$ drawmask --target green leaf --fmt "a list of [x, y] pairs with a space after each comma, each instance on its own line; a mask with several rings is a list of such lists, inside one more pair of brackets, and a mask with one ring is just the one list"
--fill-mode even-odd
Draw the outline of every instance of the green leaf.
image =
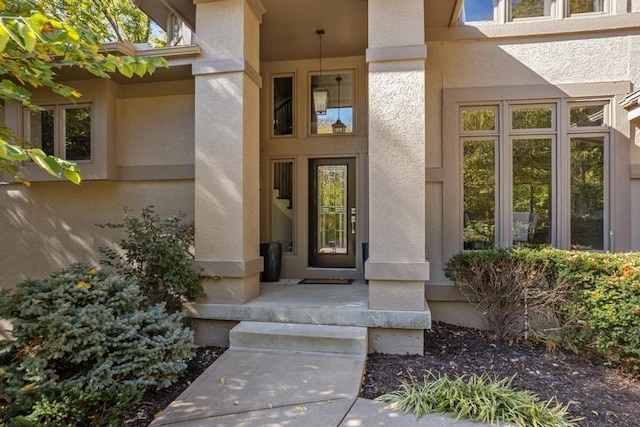
[[75, 184], [80, 184], [81, 182], [81, 177], [79, 172], [77, 171], [66, 169], [63, 173], [66, 178], [71, 182]]
[[7, 32], [4, 28], [0, 26], [0, 53], [4, 52], [5, 49], [8, 42], [10, 38]]
[[14, 145], [9, 144], [5, 141], [0, 141], [0, 157], [8, 160], [17, 161], [21, 161], [28, 160], [28, 157], [24, 149], [21, 148]]
[[19, 29], [24, 41], [25, 49], [28, 53], [34, 50], [37, 40], [36, 35], [32, 28], [28, 24], [19, 25]]
[[132, 77], [133, 75], [133, 69], [131, 65], [123, 63], [124, 62], [120, 62], [116, 64], [118, 71], [124, 76], [128, 78]]

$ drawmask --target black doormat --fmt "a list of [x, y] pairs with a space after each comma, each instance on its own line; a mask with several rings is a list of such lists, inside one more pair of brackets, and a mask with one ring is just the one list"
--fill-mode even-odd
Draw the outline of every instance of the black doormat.
[[307, 278], [302, 280], [297, 284], [331, 284], [348, 285], [353, 283], [354, 279], [335, 279], [329, 278], [319, 279]]

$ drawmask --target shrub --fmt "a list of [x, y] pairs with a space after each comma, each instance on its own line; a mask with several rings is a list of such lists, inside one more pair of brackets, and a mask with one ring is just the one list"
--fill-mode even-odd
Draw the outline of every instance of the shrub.
[[[531, 316], [556, 321], [557, 328], [537, 330], [545, 340], [559, 343], [569, 349], [588, 353], [606, 365], [620, 367], [636, 374], [640, 373], [640, 253], [614, 254], [591, 252], [567, 251], [552, 249], [504, 249], [500, 250], [463, 252], [451, 258], [447, 267], [447, 276], [456, 282], [464, 296], [485, 315], [488, 327], [499, 337], [513, 338], [518, 329], [508, 327], [514, 324], [523, 325]], [[527, 310], [524, 304], [525, 295], [537, 295], [533, 300], [529, 297]]]
[[192, 267], [194, 237], [195, 229], [193, 223], [183, 223], [184, 215], [162, 219], [153, 211], [153, 205], [143, 209], [140, 217], [126, 215], [123, 223], [110, 223], [98, 225], [103, 228], [124, 229], [128, 236], [120, 242], [122, 252], [109, 248], [99, 248], [107, 259], [104, 263], [113, 268], [125, 277], [138, 283], [143, 293], [147, 298], [146, 303], [150, 305], [162, 302], [167, 303], [167, 310], [173, 312], [181, 310], [182, 302], [205, 295], [198, 278]]
[[451, 379], [446, 375], [439, 378], [425, 378], [424, 382], [404, 382], [399, 390], [381, 396], [377, 400], [388, 402], [391, 409], [414, 413], [419, 418], [434, 412], [455, 414], [458, 418], [465, 418], [491, 424], [506, 423], [510, 425], [525, 426], [574, 427], [576, 420], [567, 419], [567, 406], [560, 405], [554, 400], [543, 402], [530, 392], [511, 389], [512, 377], [499, 380], [492, 380], [484, 375], [480, 376], [474, 374]]
[[495, 249], [483, 251], [461, 252], [450, 259], [446, 271], [447, 277], [455, 281], [463, 296], [482, 313], [490, 331], [499, 339], [513, 339], [521, 336], [528, 337], [532, 323], [549, 327], [557, 326], [561, 321], [558, 315], [558, 307], [565, 303], [567, 295], [564, 283], [556, 279], [557, 272], [553, 260], [553, 250], [537, 251], [529, 249]]
[[182, 326], [182, 313], [165, 313], [164, 304], [153, 305], [143, 310], [139, 308], [144, 299], [138, 286], [106, 272], [94, 269], [82, 264], [76, 264], [43, 280], [29, 280], [18, 284], [14, 291], [0, 293], [0, 317], [12, 319], [14, 340], [2, 342], [0, 353], [0, 383], [5, 390], [0, 395], [0, 408], [4, 406], [3, 418], [19, 425], [39, 424], [68, 425], [83, 424], [102, 425], [125, 408], [134, 404], [147, 387], [163, 388], [172, 384], [186, 367], [186, 359], [190, 357], [193, 339], [191, 331]]

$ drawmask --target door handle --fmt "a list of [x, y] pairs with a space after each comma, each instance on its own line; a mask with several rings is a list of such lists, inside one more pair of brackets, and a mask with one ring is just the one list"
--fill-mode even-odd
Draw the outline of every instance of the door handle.
[[355, 208], [351, 208], [351, 215], [350, 219], [351, 225], [351, 234], [355, 234], [356, 216], [356, 210]]

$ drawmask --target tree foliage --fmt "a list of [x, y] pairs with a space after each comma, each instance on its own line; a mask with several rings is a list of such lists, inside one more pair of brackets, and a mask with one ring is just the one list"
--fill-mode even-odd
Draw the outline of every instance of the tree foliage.
[[[41, 109], [32, 102], [32, 91], [37, 88], [44, 87], [72, 101], [78, 99], [81, 95], [78, 91], [56, 79], [58, 70], [64, 67], [74, 67], [85, 70], [99, 78], [108, 78], [111, 73], [117, 72], [127, 77], [135, 75], [141, 76], [152, 73], [158, 66], [166, 66], [166, 62], [161, 58], [137, 58], [108, 54], [101, 51], [101, 47], [94, 37], [79, 33], [68, 24], [49, 17], [39, 12], [30, 11], [23, 5], [14, 5], [9, 10], [4, 2], [0, 0], [0, 77], [0, 100], [7, 102], [17, 102], [34, 111]], [[5, 172], [20, 182], [29, 184], [19, 173], [21, 162], [32, 161], [54, 176], [77, 183], [81, 181], [79, 168], [75, 163], [63, 160], [47, 154], [39, 148], [29, 146], [28, 142], [22, 140], [6, 127], [0, 127], [0, 172]]]
[[61, 21], [70, 22], [80, 22], [95, 36], [98, 41], [129, 41], [133, 43], [142, 43], [148, 41], [150, 33], [150, 20], [131, 0], [33, 0], [35, 5], [42, 10], [45, 14]]

